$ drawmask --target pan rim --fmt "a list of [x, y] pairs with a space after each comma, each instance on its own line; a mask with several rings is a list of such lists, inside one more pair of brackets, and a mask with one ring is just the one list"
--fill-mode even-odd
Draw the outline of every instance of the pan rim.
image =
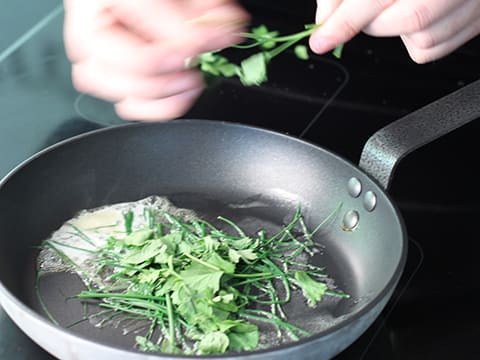
[[[216, 126], [248, 128], [262, 132], [266, 134], [289, 139], [333, 156], [335, 160], [352, 167], [371, 180], [376, 189], [377, 193], [381, 193], [386, 198], [387, 202], [400, 226], [402, 248], [398, 262], [393, 270], [393, 275], [384, 286], [382, 290], [368, 301], [363, 307], [350, 316], [309, 337], [304, 338], [286, 344], [278, 345], [265, 349], [236, 353], [230, 353], [219, 355], [205, 355], [195, 356], [155, 353], [148, 353], [148, 355], [160, 358], [168, 358], [185, 359], [202, 358], [211, 359], [216, 358], [220, 359], [241, 357], [242, 358], [254, 358], [263, 354], [270, 354], [295, 349], [324, 337], [335, 333], [365, 316], [385, 299], [387, 304], [402, 275], [406, 263], [408, 248], [408, 238], [404, 220], [397, 206], [386, 191], [378, 184], [374, 178], [349, 160], [333, 151], [312, 142], [290, 134], [286, 134], [259, 126], [236, 122], [196, 118], [184, 118], [159, 123], [141, 122], [137, 123], [133, 122], [110, 126], [85, 132], [60, 141], [37, 152], [25, 159], [8, 172], [0, 181], [0, 190], [20, 171], [38, 158], [45, 156], [57, 149], [93, 136], [98, 136], [104, 132], [123, 131], [131, 127], [137, 128], [146, 127], [169, 126], [176, 124], [192, 124], [205, 123], [211, 126]], [[120, 348], [97, 341], [50, 322], [47, 318], [28, 306], [16, 296], [0, 281], [0, 305], [2, 305], [2, 298], [6, 299], [16, 306], [30, 318], [53, 330], [70, 337], [79, 338], [89, 343], [116, 352], [138, 355], [143, 353], [133, 350]], [[379, 311], [383, 311], [383, 306]]]

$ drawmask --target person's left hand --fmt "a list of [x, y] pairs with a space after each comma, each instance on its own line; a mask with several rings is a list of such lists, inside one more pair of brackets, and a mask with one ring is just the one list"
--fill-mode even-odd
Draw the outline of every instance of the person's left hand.
[[67, 55], [72, 64], [72, 81], [77, 90], [114, 103], [117, 114], [124, 119], [151, 121], [169, 120], [184, 114], [192, 105], [202, 91], [204, 84], [202, 77], [198, 69], [186, 69], [185, 61], [202, 53], [229, 46], [242, 40], [239, 34], [250, 16], [235, 0], [64, 0], [65, 8], [64, 41]]

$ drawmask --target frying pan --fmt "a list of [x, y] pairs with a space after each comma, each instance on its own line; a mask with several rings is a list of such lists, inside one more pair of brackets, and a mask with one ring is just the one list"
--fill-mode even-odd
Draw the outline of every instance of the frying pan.
[[[98, 130], [72, 138], [42, 151], [20, 165], [0, 182], [0, 236], [2, 247], [0, 254], [0, 303], [11, 318], [28, 336], [53, 355], [61, 359], [175, 359], [189, 357], [140, 353], [133, 348], [131, 337], [121, 335], [117, 329], [98, 329], [89, 324], [67, 328], [51, 323], [40, 309], [34, 293], [35, 248], [65, 221], [81, 210], [119, 202], [133, 201], [155, 194], [166, 196], [178, 206], [192, 208], [207, 218], [222, 215], [257, 227], [278, 225], [301, 204], [308, 226], [318, 224], [341, 202], [341, 210], [317, 240], [324, 248], [324, 252], [311, 260], [325, 267], [339, 288], [351, 295], [349, 299], [322, 302], [316, 309], [310, 309], [302, 304], [294, 304], [289, 314], [292, 321], [301, 326], [317, 320], [315, 335], [302, 340], [256, 351], [206, 358], [250, 359], [330, 359], [352, 344], [372, 323], [389, 300], [401, 276], [407, 256], [407, 234], [399, 211], [386, 193], [399, 160], [411, 151], [480, 116], [480, 81], [477, 81], [381, 129], [366, 142], [358, 167], [327, 150], [294, 137], [250, 126], [206, 120], [185, 119], [159, 124], [130, 124]], [[78, 293], [82, 286], [73, 274], [58, 274], [46, 280], [42, 287], [44, 300], [61, 324], [69, 324], [82, 315], [77, 305], [65, 300], [66, 296]]]

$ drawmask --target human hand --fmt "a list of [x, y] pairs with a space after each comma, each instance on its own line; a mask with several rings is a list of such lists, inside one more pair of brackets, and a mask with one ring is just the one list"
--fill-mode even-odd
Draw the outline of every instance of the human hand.
[[171, 119], [182, 115], [190, 108], [203, 89], [203, 80], [198, 71], [185, 68], [185, 61], [202, 53], [226, 47], [242, 40], [239, 35], [249, 15], [232, 0], [97, 0], [93, 1], [79, 0], [64, 0], [65, 13], [64, 34], [66, 52], [72, 63], [72, 80], [75, 87], [80, 91], [115, 103], [115, 108], [120, 117], [132, 120], [158, 121]]
[[361, 31], [374, 36], [400, 36], [411, 58], [418, 63], [426, 63], [440, 58], [450, 53], [480, 33], [480, 1], [476, 0], [317, 0], [316, 22], [324, 24], [310, 37], [310, 46], [314, 52], [322, 54], [332, 49], [337, 45], [348, 41]]

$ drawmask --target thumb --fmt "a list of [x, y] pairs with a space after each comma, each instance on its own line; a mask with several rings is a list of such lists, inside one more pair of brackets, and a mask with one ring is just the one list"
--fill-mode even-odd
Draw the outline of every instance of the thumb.
[[340, 4], [343, 0], [317, 0], [317, 5], [315, 17], [315, 23], [318, 24], [324, 23]]

